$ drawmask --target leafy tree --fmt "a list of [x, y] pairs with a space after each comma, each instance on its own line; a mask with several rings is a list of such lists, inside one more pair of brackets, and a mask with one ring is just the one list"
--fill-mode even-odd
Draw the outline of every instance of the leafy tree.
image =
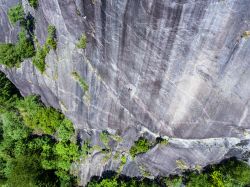
[[1, 71], [0, 73], [0, 114], [4, 112], [4, 111], [8, 111], [15, 106], [15, 101], [21, 97], [19, 92], [16, 88], [6, 77]]

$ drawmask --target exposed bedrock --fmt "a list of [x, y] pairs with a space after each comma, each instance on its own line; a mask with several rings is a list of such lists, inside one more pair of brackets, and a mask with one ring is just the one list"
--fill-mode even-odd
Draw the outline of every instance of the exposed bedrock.
[[[23, 5], [26, 11], [30, 11], [36, 20], [35, 34], [42, 45], [45, 41], [48, 25], [56, 25], [58, 40], [58, 47], [56, 51], [51, 50], [46, 59], [46, 71], [43, 75], [34, 67], [29, 59], [22, 63], [21, 67], [10, 69], [0, 66], [2, 71], [11, 79], [25, 96], [32, 93], [40, 95], [46, 104], [60, 109], [72, 120], [84, 137], [85, 131], [90, 131], [93, 139], [96, 135], [94, 132], [108, 129], [118, 132], [125, 140], [112, 149], [129, 148], [142, 132], [146, 132], [152, 136], [167, 136], [171, 138], [169, 144], [165, 146], [157, 145], [147, 153], [140, 155], [134, 160], [129, 160], [123, 169], [123, 173], [132, 176], [142, 175], [139, 166], [141, 166], [154, 176], [180, 172], [177, 166], [176, 160], [183, 160], [189, 168], [193, 168], [197, 165], [202, 166], [233, 156], [244, 157], [245, 153], [250, 150], [249, 146], [250, 120], [250, 38], [243, 36], [244, 32], [250, 30], [250, 0], [94, 0], [39, 0], [39, 7], [36, 11], [29, 6], [27, 0], [22, 0]], [[16, 4], [19, 0], [0, 0], [0, 42], [15, 42], [18, 29], [10, 24], [6, 15], [8, 7]], [[117, 170], [117, 164], [111, 159], [103, 164], [99, 162], [103, 155], [97, 153], [86, 162], [81, 169], [83, 185], [93, 175], [100, 175], [103, 170]], [[85, 92], [71, 75], [75, 70], [89, 84], [89, 90]], [[83, 33], [87, 35], [87, 49], [77, 49], [76, 44]]]

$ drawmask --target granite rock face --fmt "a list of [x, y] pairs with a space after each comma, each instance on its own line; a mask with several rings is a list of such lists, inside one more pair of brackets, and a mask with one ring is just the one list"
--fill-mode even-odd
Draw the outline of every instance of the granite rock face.
[[[57, 51], [51, 51], [46, 58], [46, 72], [42, 74], [33, 66], [30, 59], [25, 60], [20, 67], [11, 69], [1, 66], [0, 67], [20, 90], [23, 95], [38, 94], [46, 104], [62, 110], [74, 123], [83, 139], [87, 136], [95, 140], [99, 132], [106, 130], [119, 134], [124, 138], [121, 143], [112, 145], [113, 151], [120, 150], [127, 150], [139, 136], [145, 135], [153, 139], [158, 136], [166, 136], [170, 138], [168, 145], [157, 145], [145, 154], [140, 155], [133, 160], [128, 155], [128, 160], [121, 173], [131, 176], [141, 176], [146, 170], [151, 176], [164, 175], [181, 172], [180, 162], [188, 168], [192, 168], [218, 162], [223, 159], [234, 156], [243, 158], [250, 149], [249, 137], [250, 129], [250, 37], [243, 36], [246, 31], [250, 30], [250, 0], [67, 0], [39, 0], [39, 7], [36, 11], [30, 7], [27, 0], [22, 1], [26, 12], [30, 12], [36, 19], [36, 26], [35, 33], [40, 43], [44, 43], [46, 38], [48, 25], [53, 25], [57, 28], [58, 46]], [[100, 163], [103, 155], [98, 151], [82, 163], [80, 169], [81, 182], [84, 186], [92, 175], [99, 175], [105, 170], [118, 170], [119, 162], [113, 159]], [[0, 42], [15, 42], [19, 28], [10, 25], [6, 14], [9, 7], [16, 4], [19, 0], [0, 0]], [[89, 86], [89, 91], [84, 91], [73, 77], [71, 72], [77, 72]], [[80, 49], [75, 46], [84, 32], [87, 37], [87, 49]]]

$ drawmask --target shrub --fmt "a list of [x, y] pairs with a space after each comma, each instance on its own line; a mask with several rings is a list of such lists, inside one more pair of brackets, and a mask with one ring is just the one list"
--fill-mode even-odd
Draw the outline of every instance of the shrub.
[[32, 58], [32, 62], [37, 69], [42, 73], [44, 72], [46, 68], [46, 64], [45, 60], [47, 55], [47, 48], [43, 47], [39, 47], [41, 46], [37, 47], [35, 56]]
[[56, 37], [56, 30], [55, 26], [49, 25], [48, 28], [48, 34], [46, 42], [47, 47], [50, 47], [55, 50], [57, 46]]
[[71, 121], [67, 119], [64, 119], [60, 125], [57, 131], [58, 133], [57, 138], [61, 141], [67, 141], [72, 139], [72, 136], [76, 135], [74, 134], [74, 130], [73, 125]]
[[122, 155], [121, 160], [121, 164], [124, 165], [126, 164], [127, 160], [126, 156], [124, 155]]
[[179, 169], [184, 170], [188, 169], [188, 167], [187, 163], [183, 160], [179, 159], [181, 160], [176, 160], [176, 164]]
[[140, 137], [130, 149], [130, 154], [133, 158], [134, 157], [138, 154], [147, 152], [150, 148], [151, 145], [150, 144], [148, 140], [142, 137]]
[[109, 145], [108, 145], [110, 140], [109, 135], [109, 133], [105, 131], [101, 132], [99, 137], [100, 137], [101, 142], [106, 146], [104, 147], [109, 147]]
[[[26, 18], [23, 8], [21, 4], [19, 4], [9, 9], [8, 14], [8, 15], [10, 22], [14, 24], [18, 21], [20, 21], [21, 26], [22, 30], [19, 33], [18, 37], [18, 41], [15, 45], [13, 44], [0, 44], [0, 64], [3, 64], [9, 67], [18, 67], [18, 66], [25, 58], [29, 58], [34, 56], [35, 52], [35, 49], [32, 41], [30, 37], [32, 34], [34, 27], [34, 20], [32, 16], [29, 14]], [[29, 34], [29, 37], [26, 35]]]
[[72, 72], [72, 76], [77, 82], [78, 80], [78, 82], [80, 86], [84, 91], [85, 92], [87, 92], [89, 89], [89, 87], [85, 80], [82, 78], [80, 76], [77, 72]]
[[85, 34], [82, 34], [82, 35], [79, 41], [76, 46], [79, 48], [85, 49], [87, 44], [87, 38]]
[[42, 73], [45, 71], [46, 67], [46, 62], [45, 62], [47, 54], [49, 53], [50, 49], [54, 49], [55, 50], [57, 46], [56, 39], [56, 31], [55, 27], [50, 25], [48, 28], [48, 35], [44, 46], [42, 48], [39, 44], [37, 40], [35, 40], [36, 45], [37, 49], [36, 53], [32, 60], [33, 63], [36, 68]]
[[38, 6], [38, 0], [28, 0], [30, 5], [31, 6], [36, 9]]
[[20, 33], [19, 31], [19, 35], [17, 44], [15, 46], [16, 52], [20, 57], [22, 61], [26, 58], [29, 58], [34, 56], [35, 54], [35, 49], [33, 43], [26, 35], [25, 29], [24, 31], [23, 29]]
[[19, 66], [19, 65], [21, 62], [21, 57], [17, 54], [16, 50], [15, 45], [11, 44], [0, 44], [0, 64], [6, 65], [8, 67], [12, 67]]
[[8, 11], [8, 17], [11, 23], [14, 24], [19, 21], [22, 22], [25, 20], [25, 15], [22, 5], [19, 3], [18, 5], [11, 7]]
[[18, 39], [18, 41], [16, 45], [10, 44], [0, 44], [0, 64], [3, 64], [7, 66], [8, 67], [18, 67], [21, 62], [22, 61], [26, 58], [28, 58], [34, 56], [35, 52], [35, 50], [32, 42], [27, 38], [26, 33], [23, 29], [19, 34]]

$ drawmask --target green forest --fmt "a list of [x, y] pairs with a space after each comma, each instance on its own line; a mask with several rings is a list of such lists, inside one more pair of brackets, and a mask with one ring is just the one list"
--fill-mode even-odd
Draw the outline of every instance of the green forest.
[[0, 170], [1, 186], [18, 186], [22, 187], [45, 186], [72, 186], [76, 185], [76, 178], [70, 174], [70, 170], [72, 163], [78, 160], [80, 155], [80, 148], [76, 143], [76, 138], [74, 129], [72, 123], [63, 115], [58, 111], [50, 107], [45, 107], [36, 96], [30, 96], [23, 98], [11, 82], [5, 77], [3, 73], [0, 73], [0, 143]]

